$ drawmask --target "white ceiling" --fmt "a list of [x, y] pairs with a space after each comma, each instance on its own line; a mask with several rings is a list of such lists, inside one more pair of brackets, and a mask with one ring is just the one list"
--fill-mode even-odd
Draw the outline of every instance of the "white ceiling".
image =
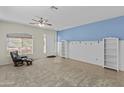
[[35, 18], [35, 16], [39, 16], [45, 18], [49, 20], [49, 23], [51, 23], [54, 25], [50, 28], [52, 29], [59, 30], [66, 29], [72, 27], [77, 26], [94, 22], [102, 20], [124, 15], [124, 7], [122, 6], [113, 6], [109, 7], [105, 6], [91, 6], [93, 7], [85, 6], [57, 6], [58, 8], [58, 10], [51, 10], [49, 6], [0, 6], [0, 19], [3, 20], [15, 22], [23, 24], [29, 24], [29, 22], [32, 22], [31, 18]]

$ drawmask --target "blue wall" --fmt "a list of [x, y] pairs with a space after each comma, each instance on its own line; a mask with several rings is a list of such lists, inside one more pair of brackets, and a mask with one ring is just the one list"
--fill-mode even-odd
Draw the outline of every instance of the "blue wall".
[[58, 41], [65, 40], [92, 40], [90, 41], [95, 40], [101, 40], [103, 38], [108, 36], [117, 37], [121, 39], [124, 39], [124, 16], [120, 16], [122, 17], [119, 17], [107, 20], [97, 22], [93, 23], [80, 26], [71, 28], [70, 29], [66, 29], [59, 32], [57, 32], [58, 37]]

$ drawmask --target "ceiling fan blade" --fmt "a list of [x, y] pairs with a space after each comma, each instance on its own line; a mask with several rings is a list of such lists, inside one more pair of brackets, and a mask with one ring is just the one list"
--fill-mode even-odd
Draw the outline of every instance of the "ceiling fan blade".
[[47, 24], [45, 25], [52, 26], [52, 24], [46, 23]]
[[34, 16], [42, 20], [43, 18], [38, 16]]
[[28, 23], [33, 25], [37, 24], [36, 25], [40, 23]]
[[28, 23], [31, 24], [37, 24], [35, 23]]
[[32, 19], [33, 21], [40, 22], [38, 20]]

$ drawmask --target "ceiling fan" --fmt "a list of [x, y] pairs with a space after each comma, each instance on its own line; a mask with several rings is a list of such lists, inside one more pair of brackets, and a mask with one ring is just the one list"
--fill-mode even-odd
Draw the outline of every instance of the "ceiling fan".
[[48, 23], [48, 19], [45, 19], [41, 17], [35, 16], [39, 19], [38, 20], [34, 19], [31, 20], [35, 22], [28, 23], [30, 24], [37, 25], [41, 27], [46, 26], [52, 26], [52, 24]]

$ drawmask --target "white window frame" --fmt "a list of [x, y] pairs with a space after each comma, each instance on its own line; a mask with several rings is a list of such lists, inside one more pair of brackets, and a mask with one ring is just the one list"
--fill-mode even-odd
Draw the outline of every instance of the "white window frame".
[[[34, 52], [34, 50], [33, 50], [33, 45], [35, 45], [33, 44], [33, 37], [31, 38], [32, 39], [32, 51], [31, 51], [31, 54], [23, 54], [23, 53], [21, 55], [33, 55]], [[8, 38], [11, 38], [11, 37], [8, 37], [6, 36], [6, 40], [7, 42], [6, 42], [6, 50], [8, 54], [8, 49], [7, 48], [8, 48]], [[20, 37], [22, 40], [23, 38]], [[12, 38], [14, 38], [12, 37]], [[22, 41], [22, 42], [24, 42]], [[16, 38], [16, 37], [15, 37]]]

